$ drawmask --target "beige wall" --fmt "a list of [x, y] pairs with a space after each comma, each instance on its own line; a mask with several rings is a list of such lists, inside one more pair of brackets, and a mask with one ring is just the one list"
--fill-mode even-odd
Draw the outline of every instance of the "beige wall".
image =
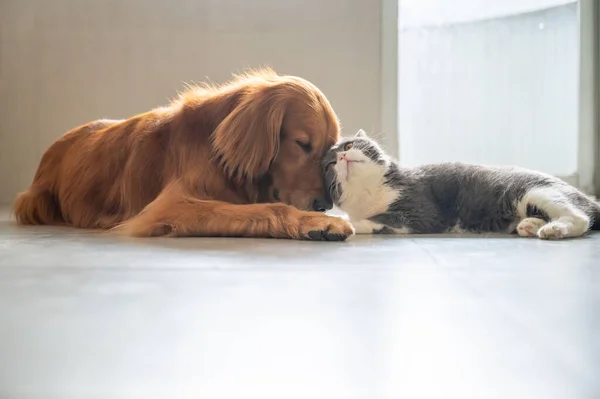
[[247, 67], [270, 65], [282, 73], [300, 75], [312, 81], [326, 93], [348, 133], [361, 127], [376, 131], [381, 128], [380, 1], [366, 0], [168, 0], [124, 0], [120, 1], [66, 0], [1, 0], [0, 9], [0, 203], [10, 203], [16, 193], [29, 185], [43, 151], [58, 137], [77, 124], [102, 117], [123, 118], [165, 103], [183, 88], [183, 82], [203, 81], [207, 77], [218, 82]]

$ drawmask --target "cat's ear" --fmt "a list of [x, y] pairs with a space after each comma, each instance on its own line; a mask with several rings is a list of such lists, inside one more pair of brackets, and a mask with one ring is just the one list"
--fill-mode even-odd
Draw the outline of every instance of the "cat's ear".
[[368, 136], [366, 132], [362, 129], [359, 129], [357, 133], [355, 135], [356, 138], [368, 138]]

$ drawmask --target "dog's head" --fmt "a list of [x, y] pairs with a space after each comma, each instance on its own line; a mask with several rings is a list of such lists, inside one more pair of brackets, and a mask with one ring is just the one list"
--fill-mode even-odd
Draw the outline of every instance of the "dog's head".
[[270, 201], [287, 203], [300, 209], [323, 211], [331, 208], [332, 203], [325, 190], [320, 164], [325, 152], [338, 140], [340, 128], [338, 120], [326, 97], [318, 88], [306, 80], [292, 76], [280, 76], [271, 71], [245, 77], [240, 83], [243, 87], [239, 101], [233, 110], [219, 125], [213, 135], [213, 144], [229, 177], [238, 181], [268, 177], [270, 184], [268, 195]]

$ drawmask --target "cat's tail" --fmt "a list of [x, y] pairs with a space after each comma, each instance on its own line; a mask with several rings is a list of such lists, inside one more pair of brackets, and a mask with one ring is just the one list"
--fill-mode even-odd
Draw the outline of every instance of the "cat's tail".
[[591, 230], [600, 230], [600, 203], [596, 202], [593, 202], [593, 208], [592, 206], [593, 212], [593, 222], [591, 228]]

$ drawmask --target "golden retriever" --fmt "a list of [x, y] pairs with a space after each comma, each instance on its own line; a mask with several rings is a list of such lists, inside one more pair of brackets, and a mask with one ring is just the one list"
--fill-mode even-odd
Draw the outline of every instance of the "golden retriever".
[[332, 207], [331, 201], [326, 194], [320, 164], [323, 153], [338, 140], [340, 128], [337, 117], [325, 96], [316, 86], [299, 77], [278, 75], [268, 68], [238, 76], [222, 86], [205, 85], [189, 89], [169, 105], [123, 120], [98, 120], [76, 128], [57, 140], [44, 154], [30, 188], [18, 196], [13, 207], [19, 224], [50, 224], [89, 228], [109, 229], [131, 236], [221, 236], [267, 237], [319, 240], [343, 240], [353, 234], [352, 226], [341, 218], [325, 216], [322, 212]]

